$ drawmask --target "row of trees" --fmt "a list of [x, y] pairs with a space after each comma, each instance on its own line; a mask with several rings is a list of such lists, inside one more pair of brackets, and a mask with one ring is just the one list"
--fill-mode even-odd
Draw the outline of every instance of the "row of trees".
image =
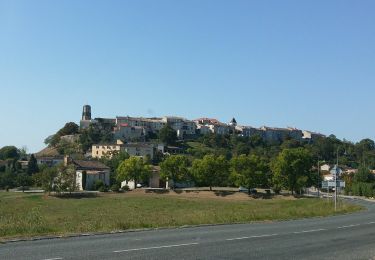
[[[283, 189], [289, 190], [293, 193], [300, 192], [302, 188], [319, 183], [320, 177], [315, 173], [311, 172], [313, 162], [311, 154], [307, 149], [301, 148], [293, 148], [291, 149], [285, 149], [273, 160], [269, 162], [264, 158], [254, 155], [240, 155], [228, 160], [223, 156], [206, 155], [201, 159], [190, 160], [192, 159], [184, 155], [172, 155], [166, 158], [160, 165], [160, 175], [162, 179], [171, 181], [172, 185], [181, 182], [193, 182], [198, 186], [209, 186], [211, 191], [213, 186], [243, 186], [250, 190], [259, 187], [272, 188], [277, 192]], [[126, 180], [128, 181], [133, 180], [136, 184], [148, 179], [151, 173], [151, 166], [146, 161], [139, 157], [131, 157], [122, 161], [116, 170], [117, 175], [116, 177], [119, 182]]]

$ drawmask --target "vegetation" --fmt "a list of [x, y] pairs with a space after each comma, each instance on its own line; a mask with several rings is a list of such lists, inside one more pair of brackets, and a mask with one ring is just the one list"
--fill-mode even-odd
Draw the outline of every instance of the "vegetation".
[[168, 145], [172, 145], [176, 144], [177, 138], [177, 132], [168, 124], [167, 124], [162, 128], [160, 129], [159, 133], [159, 137], [160, 141]]
[[227, 186], [229, 178], [229, 164], [227, 160], [226, 160], [224, 156], [220, 156], [216, 157], [212, 155], [206, 155], [202, 159], [198, 159], [194, 160], [191, 171], [196, 180], [198, 185], [209, 186], [211, 191], [213, 186]]
[[126, 181], [134, 181], [135, 187], [136, 189], [138, 183], [149, 178], [151, 174], [151, 166], [144, 161], [143, 158], [139, 157], [130, 157], [129, 159], [125, 159], [124, 161], [120, 163], [117, 169], [117, 179], [119, 182]]
[[239, 201], [222, 198], [194, 198], [183, 195], [161, 195], [138, 193], [110, 194], [94, 198], [68, 199], [45, 196], [0, 192], [0, 238], [54, 234], [61, 234], [95, 232], [143, 228], [174, 227], [186, 225], [251, 222], [253, 221], [282, 220], [346, 213], [361, 210], [359, 206], [344, 203], [335, 213], [331, 204], [325, 200], [313, 199], [300, 199], [292, 200], [280, 198], [271, 200], [253, 200]]
[[190, 178], [189, 173], [189, 165], [190, 163], [187, 157], [182, 155], [172, 155], [168, 157], [164, 160], [164, 161], [160, 163], [161, 170], [160, 173], [160, 177], [165, 180], [171, 180], [172, 182], [172, 189], [174, 189], [176, 181], [177, 182], [186, 181]]
[[232, 177], [234, 181], [237, 186], [242, 186], [247, 187], [249, 194], [251, 193], [251, 189], [259, 187], [264, 187], [268, 185], [267, 172], [268, 170], [267, 165], [262, 159], [255, 155], [251, 155], [247, 156], [245, 155], [241, 155], [237, 157], [234, 157], [231, 161], [231, 169]]

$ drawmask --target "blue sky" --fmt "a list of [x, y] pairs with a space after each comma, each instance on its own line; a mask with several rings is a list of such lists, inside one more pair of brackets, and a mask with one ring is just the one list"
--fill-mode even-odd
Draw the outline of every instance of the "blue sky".
[[42, 148], [44, 138], [55, 132], [67, 122], [80, 120], [82, 106], [87, 103], [93, 106], [93, 117], [113, 117], [117, 115], [145, 116], [179, 115], [192, 119], [203, 116], [217, 118], [225, 123], [234, 116], [240, 124], [255, 126], [291, 126], [331, 134], [354, 141], [364, 138], [375, 138], [375, 122], [373, 117], [375, 90], [375, 1], [317, 0], [274, 1], [206, 0], [177, 1], [173, 0], [63, 1], [8, 1], [0, 0], [0, 147], [6, 145], [27, 146], [29, 152], [35, 152]]

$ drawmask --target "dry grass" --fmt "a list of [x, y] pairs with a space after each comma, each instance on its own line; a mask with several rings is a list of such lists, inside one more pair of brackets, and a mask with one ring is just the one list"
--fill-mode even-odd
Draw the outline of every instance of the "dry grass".
[[[65, 234], [121, 230], [143, 228], [174, 227], [186, 225], [231, 223], [243, 223], [255, 221], [264, 221], [283, 220], [319, 216], [325, 216], [334, 214], [332, 204], [324, 200], [303, 198], [304, 199], [296, 199], [288, 197], [280, 197], [272, 199], [251, 199], [245, 194], [234, 193], [190, 192], [161, 194], [147, 193], [143, 191], [139, 191], [122, 194], [107, 194], [94, 198], [71, 199], [51, 197], [40, 195], [0, 192], [0, 238], [4, 238], [56, 234]], [[336, 214], [346, 213], [361, 210], [359, 206], [343, 203]]]

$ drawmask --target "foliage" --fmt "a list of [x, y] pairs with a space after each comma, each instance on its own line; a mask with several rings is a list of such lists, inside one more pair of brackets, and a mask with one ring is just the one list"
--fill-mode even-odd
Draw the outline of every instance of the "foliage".
[[20, 158], [20, 151], [14, 146], [5, 146], [0, 149], [0, 160], [15, 159], [17, 159], [16, 160]]
[[159, 134], [159, 139], [164, 143], [167, 145], [173, 145], [176, 143], [177, 139], [177, 132], [168, 124], [165, 125], [165, 126], [160, 129]]
[[226, 186], [228, 182], [229, 176], [229, 164], [225, 157], [223, 156], [206, 155], [202, 159], [198, 159], [194, 160], [191, 171], [197, 183], [201, 185], [208, 185], [211, 191], [213, 186]]
[[79, 140], [79, 144], [80, 142], [83, 152], [84, 152], [88, 151], [92, 146], [93, 144], [104, 143], [112, 142], [113, 140], [113, 134], [112, 132], [114, 125], [110, 123], [108, 123], [102, 120], [100, 120], [96, 123], [91, 124], [87, 129], [85, 129], [81, 130], [81, 134]]
[[45, 144], [47, 144], [49, 146], [56, 146], [60, 141], [61, 136], [70, 135], [78, 134], [79, 132], [79, 126], [73, 122], [69, 122], [65, 124], [63, 128], [62, 128], [55, 134], [45, 139]]
[[0, 188], [6, 189], [13, 188], [17, 186], [17, 182], [16, 180], [17, 174], [9, 169], [6, 169], [6, 171], [2, 173], [0, 173]]
[[149, 178], [151, 174], [151, 167], [149, 164], [145, 163], [142, 157], [131, 157], [128, 159], [126, 159], [121, 162], [118, 167], [116, 173], [117, 171], [117, 179], [119, 182], [126, 181], [134, 181], [135, 185], [135, 190], [137, 187], [137, 185], [140, 181], [145, 180]]
[[30, 158], [28, 162], [27, 174], [31, 176], [32, 175], [39, 172], [39, 169], [36, 158], [35, 157], [33, 153], [30, 157]]
[[361, 165], [358, 170], [358, 171], [354, 176], [354, 183], [364, 182], [368, 182], [372, 181], [373, 177], [368, 168], [363, 165]]
[[35, 184], [41, 187], [44, 191], [50, 193], [52, 190], [53, 192], [54, 182], [55, 180], [58, 175], [58, 168], [56, 167], [45, 167], [45, 168], [40, 171], [40, 172], [35, 174], [33, 177]]
[[294, 148], [292, 149], [285, 149], [272, 161], [271, 167], [273, 174], [273, 181], [276, 186], [290, 190], [294, 195], [294, 192], [299, 190], [307, 186], [308, 182], [308, 176], [310, 175], [310, 171], [312, 167], [312, 160], [310, 152], [308, 150], [301, 148]]
[[240, 155], [240, 156], [232, 158], [231, 163], [231, 174], [234, 179], [237, 186], [242, 186], [247, 187], [250, 194], [252, 188], [263, 187], [267, 185], [267, 177], [266, 173], [267, 169], [267, 164], [259, 157], [255, 155], [245, 156], [247, 155]]
[[160, 164], [161, 169], [160, 172], [160, 177], [164, 180], [171, 180], [172, 182], [172, 189], [174, 189], [174, 186], [176, 182], [187, 181], [189, 178], [189, 165], [190, 163], [187, 157], [182, 155], [172, 155], [168, 157], [161, 163]]
[[116, 183], [111, 186], [111, 191], [114, 192], [120, 192], [120, 185]]
[[58, 170], [59, 171], [56, 178], [55, 179], [55, 188], [58, 193], [67, 191], [70, 193], [76, 191], [78, 188], [76, 182], [76, 171], [74, 166], [72, 165], [68, 165], [70, 166], [60, 166]]
[[24, 192], [26, 188], [32, 185], [33, 183], [33, 181], [31, 177], [25, 173], [20, 173], [19, 175], [18, 173], [16, 180], [17, 184], [22, 190]]

